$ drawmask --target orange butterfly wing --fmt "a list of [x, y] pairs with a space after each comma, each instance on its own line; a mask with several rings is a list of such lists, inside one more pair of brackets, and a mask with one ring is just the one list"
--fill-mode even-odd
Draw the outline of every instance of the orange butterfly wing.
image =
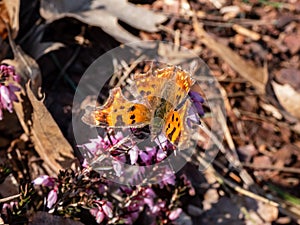
[[165, 135], [170, 142], [176, 146], [188, 146], [190, 141], [190, 133], [191, 133], [186, 121], [188, 115], [188, 111], [191, 106], [191, 103], [188, 99], [179, 110], [171, 110], [167, 115], [165, 119], [164, 129]]
[[94, 107], [87, 107], [84, 115], [82, 118], [83, 122], [93, 126], [110, 127], [120, 128], [129, 127], [142, 127], [149, 124], [151, 118], [151, 114], [149, 110], [145, 105], [137, 103], [132, 102], [128, 100], [124, 97], [120, 88], [115, 88], [110, 91], [110, 95], [106, 103], [102, 106], [93, 108]]

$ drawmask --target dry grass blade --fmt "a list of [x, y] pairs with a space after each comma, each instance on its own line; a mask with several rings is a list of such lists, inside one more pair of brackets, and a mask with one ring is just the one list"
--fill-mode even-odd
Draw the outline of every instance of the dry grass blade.
[[265, 92], [265, 86], [268, 80], [267, 68], [263, 68], [257, 67], [253, 65], [246, 61], [228, 47], [216, 41], [210, 36], [205, 31], [198, 22], [197, 18], [194, 15], [193, 22], [193, 26], [196, 33], [198, 37], [207, 47], [211, 49], [216, 53], [226, 62], [237, 72], [243, 77], [253, 84], [252, 85], [256, 87], [259, 93], [264, 94]]
[[[272, 196], [270, 196], [267, 198], [261, 195], [256, 194], [239, 186], [233, 182], [228, 179], [225, 178], [214, 169], [213, 167], [209, 166], [209, 163], [202, 159], [200, 159], [201, 163], [202, 164], [209, 169], [205, 172], [210, 172], [214, 174], [219, 182], [228, 186], [237, 192], [243, 195], [251, 198], [256, 200], [270, 205], [278, 208], [282, 214], [289, 216], [295, 220], [299, 220], [300, 216], [299, 212], [299, 208], [300, 207], [291, 205], [285, 201], [279, 198]], [[260, 193], [264, 193], [264, 191], [260, 189]]]

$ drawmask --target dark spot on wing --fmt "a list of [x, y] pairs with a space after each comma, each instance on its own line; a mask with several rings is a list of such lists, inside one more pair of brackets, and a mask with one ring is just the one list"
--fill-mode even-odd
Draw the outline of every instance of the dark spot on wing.
[[134, 111], [136, 108], [134, 105], [132, 106], [128, 109], [128, 112]]
[[130, 119], [133, 120], [135, 119], [135, 115], [134, 114], [130, 116]]
[[125, 106], [120, 106], [120, 109], [125, 109]]
[[174, 114], [172, 114], [172, 122], [174, 122]]
[[118, 110], [119, 109], [114, 109], [113, 112], [117, 112]]
[[168, 135], [169, 140], [171, 140], [174, 133], [175, 133], [176, 129], [175, 126], [173, 129]]
[[132, 119], [131, 124], [133, 124], [137, 121], [133, 120]]
[[146, 95], [150, 95], [151, 93], [151, 91], [147, 91], [146, 94]]
[[142, 96], [145, 96], [145, 91], [143, 90], [141, 90], [140, 93]]
[[177, 116], [176, 118], [176, 122], [178, 122], [179, 118]]

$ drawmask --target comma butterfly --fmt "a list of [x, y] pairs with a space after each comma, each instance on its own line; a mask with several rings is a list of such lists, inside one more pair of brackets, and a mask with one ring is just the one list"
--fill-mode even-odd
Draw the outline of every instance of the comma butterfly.
[[119, 128], [139, 128], [150, 124], [150, 128], [152, 140], [162, 132], [173, 145], [178, 146], [185, 142], [189, 136], [188, 128], [186, 120], [191, 103], [187, 97], [190, 88], [195, 82], [188, 72], [176, 66], [169, 66], [162, 69], [156, 69], [153, 73], [149, 72], [145, 74], [138, 74], [133, 77], [134, 85], [131, 89], [136, 100], [130, 102], [122, 93], [121, 88], [113, 88], [110, 92], [109, 98], [104, 105], [97, 107], [87, 107], [82, 120], [86, 123], [92, 126]]

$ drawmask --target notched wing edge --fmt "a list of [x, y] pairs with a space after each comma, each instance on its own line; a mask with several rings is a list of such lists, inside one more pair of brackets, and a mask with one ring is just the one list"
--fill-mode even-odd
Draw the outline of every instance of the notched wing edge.
[[100, 122], [96, 120], [95, 114], [96, 110], [96, 108], [91, 106], [87, 106], [85, 109], [85, 112], [81, 119], [82, 121], [88, 125], [93, 126], [100, 126]]
[[88, 106], [86, 107], [85, 112], [81, 119], [82, 119], [83, 122], [91, 126], [99, 126], [106, 127], [110, 125], [107, 123], [101, 122], [98, 117], [102, 115], [99, 114], [99, 112], [102, 112], [103, 115], [101, 116], [104, 116], [104, 114], [109, 114], [110, 112], [109, 108], [112, 106], [113, 102], [119, 99], [119, 101], [123, 102], [128, 101], [124, 96], [122, 93], [121, 89], [118, 87], [119, 88], [114, 88], [110, 90], [108, 99], [107, 100], [104, 104], [98, 107]]

